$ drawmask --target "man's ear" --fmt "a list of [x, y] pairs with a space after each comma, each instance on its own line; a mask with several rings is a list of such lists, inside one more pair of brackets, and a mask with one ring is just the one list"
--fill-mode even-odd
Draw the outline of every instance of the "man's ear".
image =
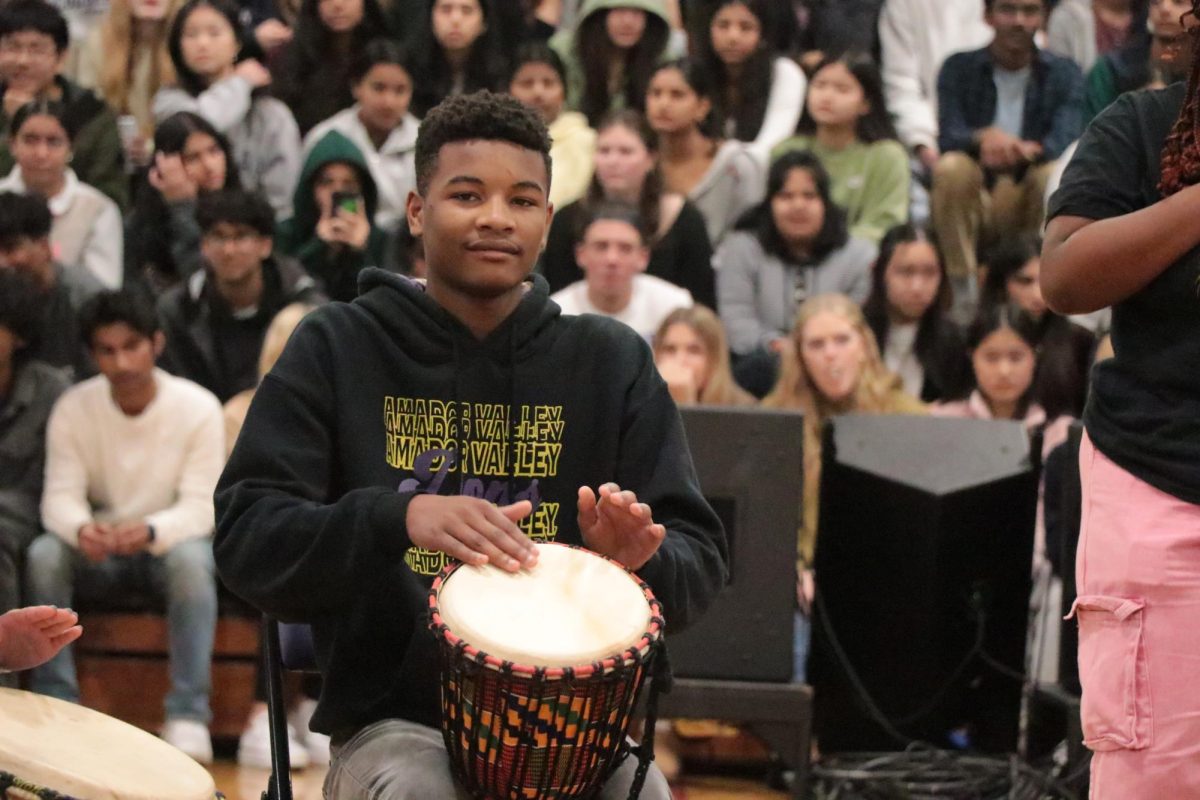
[[152, 339], [152, 343], [156, 360], [162, 355], [165, 349], [165, 343], [166, 339], [163, 331], [159, 330], [154, 333]]
[[260, 238], [257, 248], [257, 254], [260, 261], [264, 261], [271, 256], [273, 249], [273, 238], [266, 236]]
[[420, 236], [423, 232], [423, 221], [424, 201], [421, 195], [415, 190], [410, 190], [406, 202], [406, 215], [410, 233], [413, 237]]
[[645, 272], [648, 267], [651, 257], [651, 250], [648, 246], [642, 245], [639, 250], [639, 258], [637, 271], [640, 273]]

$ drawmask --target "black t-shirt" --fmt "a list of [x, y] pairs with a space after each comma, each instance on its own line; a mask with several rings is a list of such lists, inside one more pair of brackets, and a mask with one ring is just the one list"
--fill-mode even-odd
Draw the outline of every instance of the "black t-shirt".
[[[1142, 290], [1113, 307], [1112, 334], [1116, 356], [1093, 369], [1093, 385], [1084, 417], [1086, 428], [1096, 447], [1121, 467], [1146, 482], [1189, 503], [1200, 502], [1200, 248], [1194, 248], [1161, 273]], [[1149, 206], [1161, 199], [1157, 189], [1162, 144], [1176, 119], [1185, 94], [1183, 83], [1158, 91], [1140, 91], [1123, 95], [1093, 121], [1079, 142], [1077, 150], [1049, 204], [1047, 218], [1066, 214], [1098, 220], [1124, 215]]]

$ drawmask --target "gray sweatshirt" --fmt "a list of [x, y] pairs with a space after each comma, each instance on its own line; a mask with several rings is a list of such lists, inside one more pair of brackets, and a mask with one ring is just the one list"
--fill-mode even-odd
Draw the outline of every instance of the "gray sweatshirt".
[[766, 170], [765, 160], [750, 146], [735, 140], [727, 140], [718, 148], [710, 168], [687, 196], [704, 217], [710, 242], [715, 249], [745, 211], [762, 201], [765, 192]]
[[166, 88], [158, 90], [153, 102], [155, 121], [160, 122], [174, 113], [185, 111], [200, 114], [229, 139], [242, 184], [246, 190], [261, 192], [275, 211], [277, 221], [292, 216], [292, 197], [301, 166], [301, 141], [298, 127], [290, 110], [279, 100], [269, 97], [253, 97], [251, 84], [235, 75], [215, 83], [195, 98], [181, 88]]
[[735, 231], [728, 235], [714, 256], [713, 267], [716, 272], [718, 307], [727, 332], [731, 348], [736, 354], [743, 355], [765, 346], [771, 341], [789, 334], [796, 314], [798, 279], [803, 276], [803, 297], [835, 292], [845, 294], [860, 304], [866, 299], [870, 286], [870, 269], [877, 255], [877, 246], [868, 240], [853, 237], [819, 263], [801, 267], [768, 254], [752, 231]]

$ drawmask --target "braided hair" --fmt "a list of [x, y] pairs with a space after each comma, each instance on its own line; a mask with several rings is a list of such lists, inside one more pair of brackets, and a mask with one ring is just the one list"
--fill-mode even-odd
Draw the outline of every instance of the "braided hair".
[[[1163, 198], [1171, 195], [1190, 185], [1200, 183], [1200, 25], [1185, 26], [1186, 34], [1193, 39], [1193, 55], [1184, 102], [1174, 125], [1164, 142], [1160, 162], [1160, 179], [1158, 188]], [[1200, 0], [1193, 0], [1192, 10], [1184, 15], [1200, 20]]]

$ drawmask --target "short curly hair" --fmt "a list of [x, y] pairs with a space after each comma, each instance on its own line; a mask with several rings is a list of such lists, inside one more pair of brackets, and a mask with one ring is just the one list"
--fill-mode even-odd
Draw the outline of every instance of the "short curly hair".
[[547, 127], [537, 112], [525, 106], [512, 96], [483, 91], [451, 97], [432, 109], [426, 116], [420, 126], [415, 150], [415, 162], [417, 189], [423, 196], [427, 190], [430, 178], [436, 169], [439, 153], [444, 145], [461, 141], [484, 140], [503, 141], [541, 154], [546, 170], [548, 191], [551, 177], [550, 136]]

